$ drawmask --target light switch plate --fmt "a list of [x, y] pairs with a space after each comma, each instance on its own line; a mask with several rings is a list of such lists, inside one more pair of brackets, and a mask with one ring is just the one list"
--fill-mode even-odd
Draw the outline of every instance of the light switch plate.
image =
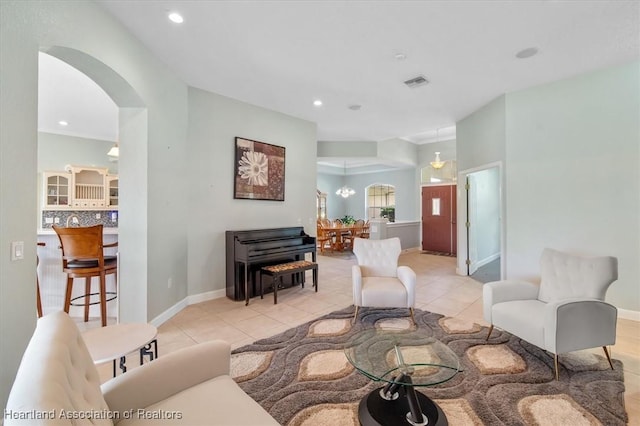
[[11, 243], [11, 260], [14, 261], [19, 260], [23, 260], [24, 258], [24, 242], [22, 241], [14, 241], [12, 242]]

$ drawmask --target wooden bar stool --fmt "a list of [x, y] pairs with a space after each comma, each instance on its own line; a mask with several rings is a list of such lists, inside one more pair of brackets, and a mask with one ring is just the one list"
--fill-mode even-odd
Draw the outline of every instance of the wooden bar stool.
[[[117, 256], [104, 256], [104, 248], [117, 246], [117, 242], [105, 245], [103, 241], [103, 225], [99, 225], [87, 227], [59, 227], [54, 225], [53, 227], [59, 238], [62, 250], [63, 271], [67, 274], [67, 282], [64, 307], [64, 311], [69, 313], [70, 306], [84, 306], [84, 322], [88, 321], [90, 305], [100, 304], [102, 324], [103, 328], [107, 323], [106, 303], [116, 298], [116, 292], [106, 292], [106, 275], [117, 274]], [[83, 295], [71, 298], [74, 278], [85, 278], [85, 291]], [[99, 277], [100, 285], [99, 292], [91, 293], [91, 281], [93, 277]], [[91, 303], [91, 296], [99, 295], [99, 301]], [[81, 298], [83, 302], [73, 303]]]
[[[41, 297], [39, 282], [39, 278], [37, 270], [36, 271], [37, 293], [37, 314], [38, 318], [42, 317], [43, 315]], [[42, 242], [37, 242], [37, 246], [46, 246], [46, 243]], [[39, 259], [38, 255], [36, 256], [37, 260], [36, 266], [40, 265], [39, 264]]]

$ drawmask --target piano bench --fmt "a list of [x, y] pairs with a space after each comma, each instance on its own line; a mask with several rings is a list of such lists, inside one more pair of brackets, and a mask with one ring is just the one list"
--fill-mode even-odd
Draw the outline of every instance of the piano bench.
[[304, 272], [308, 270], [313, 270], [313, 284], [317, 293], [318, 289], [318, 263], [303, 260], [286, 263], [262, 267], [260, 277], [260, 284], [261, 300], [264, 295], [263, 278], [262, 280], [263, 275], [268, 275], [273, 277], [274, 297], [274, 304], [277, 304], [277, 292], [278, 284], [282, 284], [282, 277], [286, 275], [292, 275], [302, 273], [302, 279], [301, 284], [304, 288]]

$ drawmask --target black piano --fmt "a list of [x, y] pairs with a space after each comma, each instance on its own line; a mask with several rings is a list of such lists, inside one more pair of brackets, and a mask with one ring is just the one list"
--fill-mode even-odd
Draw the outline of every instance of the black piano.
[[237, 231], [226, 231], [226, 296], [234, 300], [245, 300], [245, 288], [248, 293], [249, 298], [259, 293], [259, 269], [265, 266], [304, 259], [306, 253], [312, 253], [312, 260], [316, 262], [316, 239], [306, 234], [303, 227], [288, 227], [284, 228], [261, 229]]

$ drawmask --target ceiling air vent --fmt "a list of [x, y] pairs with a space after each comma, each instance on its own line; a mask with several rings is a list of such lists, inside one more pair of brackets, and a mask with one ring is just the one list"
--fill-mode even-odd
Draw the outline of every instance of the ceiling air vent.
[[410, 88], [416, 88], [427, 84], [430, 82], [423, 76], [417, 76], [417, 77], [404, 81], [404, 84], [408, 86]]

